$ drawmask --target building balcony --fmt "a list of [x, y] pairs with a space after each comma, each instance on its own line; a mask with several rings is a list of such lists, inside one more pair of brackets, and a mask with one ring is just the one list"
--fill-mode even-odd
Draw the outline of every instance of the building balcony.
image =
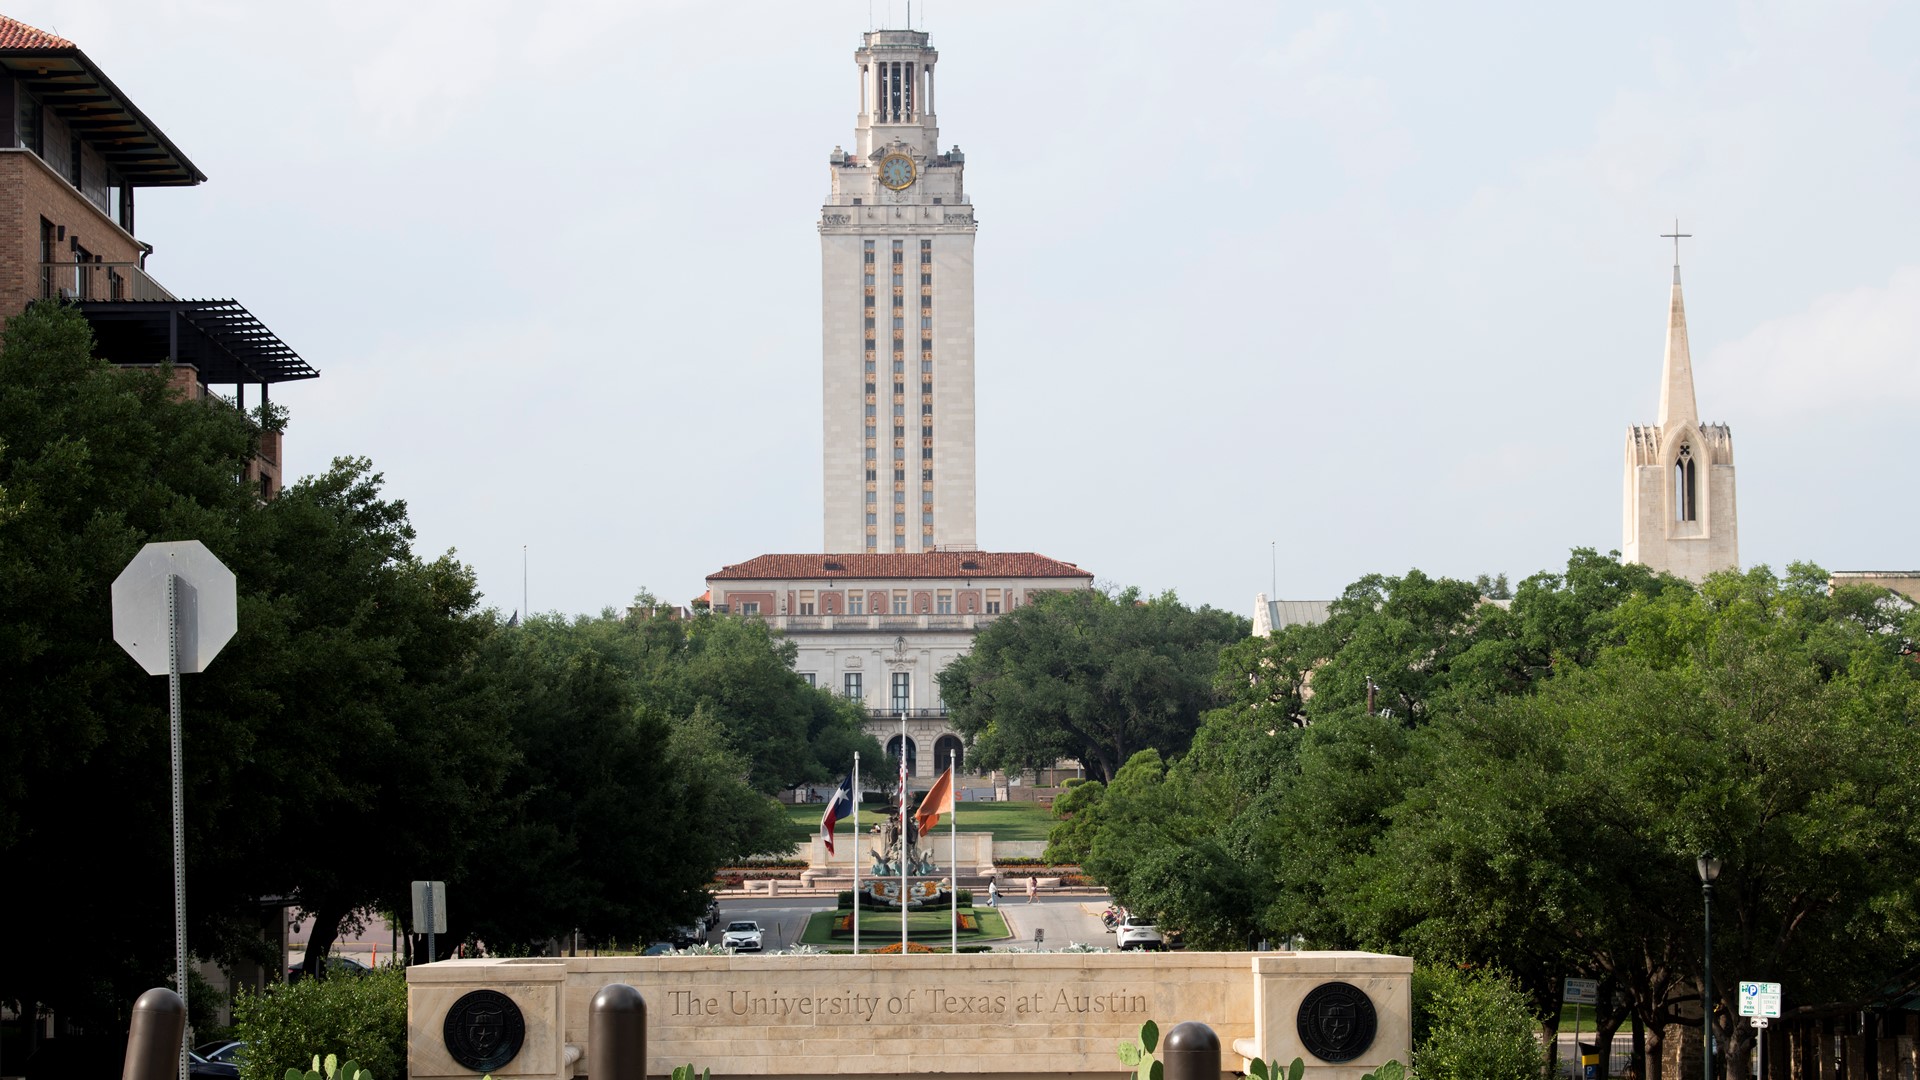
[[767, 617], [775, 629], [789, 633], [811, 633], [865, 631], [941, 630], [973, 631], [984, 627], [999, 616], [982, 614], [935, 614], [901, 615], [886, 614], [882, 615], [779, 615]]
[[93, 327], [98, 355], [112, 363], [133, 366], [168, 362], [194, 368], [203, 384], [267, 384], [315, 377], [319, 374], [242, 305], [231, 299], [180, 299], [134, 262], [89, 261], [44, 262], [38, 265], [40, 298], [74, 303]]
[[137, 263], [93, 261], [84, 262], [44, 262], [40, 264], [41, 298], [74, 301], [173, 301], [179, 299], [162, 286]]
[[926, 708], [896, 707], [890, 704], [883, 707], [869, 706], [868, 716], [869, 722], [890, 721], [898, 722], [903, 716], [909, 720], [936, 720], [945, 721], [950, 713], [945, 706]]

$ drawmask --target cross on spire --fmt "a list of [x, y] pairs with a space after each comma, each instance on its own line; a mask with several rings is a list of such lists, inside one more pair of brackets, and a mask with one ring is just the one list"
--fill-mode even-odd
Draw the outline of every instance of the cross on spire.
[[1684, 238], [1690, 238], [1692, 234], [1679, 233], [1678, 219], [1676, 218], [1674, 232], [1669, 234], [1659, 234], [1664, 238], [1670, 238], [1674, 240], [1675, 254], [1675, 266], [1677, 270], [1679, 262], [1679, 239]]

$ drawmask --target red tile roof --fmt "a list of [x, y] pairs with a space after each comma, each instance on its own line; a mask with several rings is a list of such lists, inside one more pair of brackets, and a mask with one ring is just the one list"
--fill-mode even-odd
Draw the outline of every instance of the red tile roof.
[[76, 45], [71, 41], [46, 32], [14, 19], [0, 15], [0, 49], [36, 49], [57, 50], [76, 49]]
[[905, 554], [765, 554], [740, 564], [730, 565], [708, 576], [708, 581], [743, 580], [796, 580], [896, 578], [1090, 578], [1094, 575], [1074, 565], [1034, 553], [941, 551]]

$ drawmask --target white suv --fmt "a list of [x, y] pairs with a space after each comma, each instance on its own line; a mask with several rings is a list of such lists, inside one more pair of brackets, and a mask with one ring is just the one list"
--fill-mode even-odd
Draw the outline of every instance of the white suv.
[[1118, 924], [1116, 943], [1120, 950], [1138, 949], [1165, 950], [1165, 939], [1154, 923], [1146, 918], [1129, 914]]
[[739, 951], [761, 951], [763, 946], [763, 931], [755, 921], [733, 921], [728, 924], [723, 934], [721, 944], [725, 947]]

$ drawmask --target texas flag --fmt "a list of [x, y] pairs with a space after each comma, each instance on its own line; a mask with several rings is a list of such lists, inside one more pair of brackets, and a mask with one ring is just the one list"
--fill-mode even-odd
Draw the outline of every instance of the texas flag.
[[850, 773], [840, 784], [829, 798], [821, 820], [821, 834], [829, 855], [834, 854], [834, 829], [838, 819], [852, 810], [852, 778]]

